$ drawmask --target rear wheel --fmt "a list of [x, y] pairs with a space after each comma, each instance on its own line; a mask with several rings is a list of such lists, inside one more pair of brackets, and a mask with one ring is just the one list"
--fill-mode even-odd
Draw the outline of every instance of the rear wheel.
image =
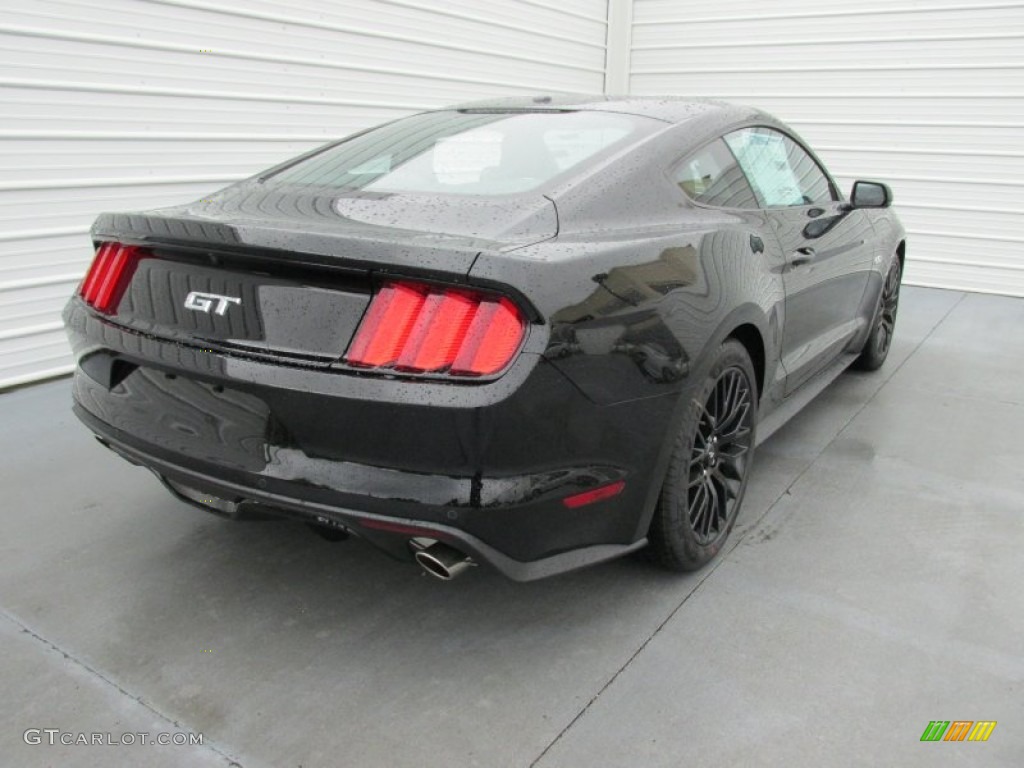
[[873, 371], [881, 367], [887, 357], [892, 341], [898, 306], [901, 281], [901, 265], [898, 258], [894, 258], [879, 298], [879, 304], [876, 314], [875, 323], [860, 355], [854, 362], [854, 366], [862, 370]]
[[745, 348], [737, 340], [728, 340], [720, 348], [705, 380], [691, 402], [681, 427], [649, 533], [650, 553], [657, 562], [672, 570], [691, 571], [700, 568], [719, 552], [733, 527], [742, 501], [752, 460], [756, 423], [756, 391], [753, 365]]

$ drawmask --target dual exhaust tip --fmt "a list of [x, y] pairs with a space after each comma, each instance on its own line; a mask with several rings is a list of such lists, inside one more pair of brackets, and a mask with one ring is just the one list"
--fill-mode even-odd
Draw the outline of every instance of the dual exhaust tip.
[[414, 556], [417, 563], [430, 575], [445, 581], [450, 581], [475, 564], [468, 556], [456, 549], [444, 543], [437, 542], [425, 547], [420, 546], [417, 542], [411, 542], [414, 549]]

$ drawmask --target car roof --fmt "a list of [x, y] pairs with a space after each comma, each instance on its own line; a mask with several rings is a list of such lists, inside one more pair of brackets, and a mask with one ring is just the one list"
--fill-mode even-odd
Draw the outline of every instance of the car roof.
[[645, 116], [671, 123], [683, 123], [699, 117], [709, 117], [723, 122], [740, 121], [762, 113], [755, 109], [719, 100], [666, 95], [660, 96], [613, 96], [584, 94], [548, 93], [529, 96], [517, 96], [461, 103], [444, 108], [448, 110], [469, 111], [549, 111], [581, 110], [615, 112]]

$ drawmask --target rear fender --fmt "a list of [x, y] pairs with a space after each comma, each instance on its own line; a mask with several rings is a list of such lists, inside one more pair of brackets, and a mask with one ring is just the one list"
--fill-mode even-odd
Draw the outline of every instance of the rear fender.
[[778, 346], [781, 341], [781, 330], [776, 320], [766, 317], [762, 309], [755, 304], [746, 304], [732, 311], [718, 326], [693, 363], [685, 384], [677, 399], [663, 437], [656, 465], [651, 475], [652, 479], [634, 537], [638, 539], [646, 537], [662, 488], [677, 437], [682, 425], [687, 408], [692, 405], [694, 397], [706, 378], [715, 358], [715, 353], [737, 328], [747, 324], [752, 325], [759, 331], [765, 350], [765, 369], [763, 379], [767, 385], [774, 377], [774, 369], [778, 356]]

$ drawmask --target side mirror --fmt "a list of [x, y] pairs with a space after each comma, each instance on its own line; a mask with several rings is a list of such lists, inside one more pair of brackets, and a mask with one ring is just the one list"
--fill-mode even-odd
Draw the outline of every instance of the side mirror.
[[893, 197], [891, 189], [884, 183], [868, 181], [854, 181], [851, 196], [851, 204], [853, 208], [888, 208], [892, 203]]

